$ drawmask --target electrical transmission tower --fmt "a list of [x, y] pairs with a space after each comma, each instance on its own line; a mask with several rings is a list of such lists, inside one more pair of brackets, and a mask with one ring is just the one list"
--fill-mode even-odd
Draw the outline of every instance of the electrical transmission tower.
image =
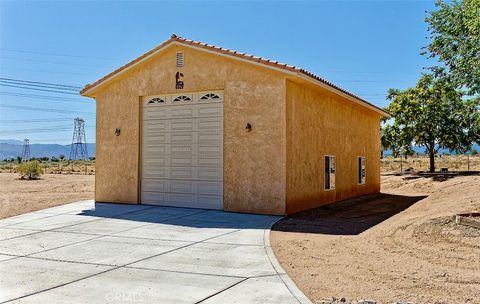
[[74, 119], [74, 129], [71, 148], [69, 158], [71, 160], [81, 159], [84, 160], [88, 159], [87, 146], [85, 132], [85, 123], [84, 119], [78, 117]]
[[29, 139], [24, 139], [24, 142], [22, 152], [22, 160], [29, 160], [31, 156], [30, 155], [30, 144]]

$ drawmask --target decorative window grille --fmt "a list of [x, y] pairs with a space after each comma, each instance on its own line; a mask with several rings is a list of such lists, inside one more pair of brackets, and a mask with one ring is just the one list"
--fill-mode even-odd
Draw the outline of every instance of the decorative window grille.
[[159, 98], [153, 98], [149, 100], [148, 103], [149, 104], [160, 103], [164, 103], [165, 101], [163, 99]]
[[211, 100], [220, 99], [220, 96], [216, 95], [218, 94], [213, 93], [209, 93], [204, 95], [199, 99], [202, 101], [206, 101]]
[[193, 100], [189, 97], [184, 95], [180, 95], [182, 96], [179, 96], [174, 99], [173, 98], [173, 102], [182, 102], [189, 101]]

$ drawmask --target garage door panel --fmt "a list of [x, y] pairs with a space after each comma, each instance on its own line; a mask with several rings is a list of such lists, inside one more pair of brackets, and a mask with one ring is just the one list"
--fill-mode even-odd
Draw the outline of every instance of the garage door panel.
[[170, 169], [170, 173], [169, 178], [174, 179], [179, 179], [194, 180], [196, 176], [197, 170], [197, 168], [193, 167], [171, 167]]
[[222, 182], [214, 181], [211, 182], [207, 181], [198, 181], [197, 183], [196, 181], [197, 188], [197, 192], [198, 194], [209, 195], [215, 195], [219, 196], [223, 195], [223, 184]]
[[197, 144], [171, 144], [170, 147], [170, 153], [173, 154], [178, 154], [183, 155], [185, 154], [192, 155], [196, 154], [197, 148]]
[[198, 133], [198, 137], [197, 135], [199, 145], [200, 144], [208, 144], [212, 145], [221, 146], [222, 143], [221, 132], [217, 131], [211, 131], [209, 132], [203, 131], [199, 132]]
[[195, 115], [195, 109], [190, 106], [179, 106], [175, 108], [172, 108], [171, 110], [170, 117], [173, 118], [192, 117], [196, 116]]
[[170, 180], [170, 185], [169, 192], [174, 193], [182, 193], [195, 194], [196, 192], [196, 187], [195, 182], [193, 182], [189, 180], [172, 180], [171, 182]]
[[216, 181], [223, 180], [223, 168], [218, 168], [202, 167], [198, 167], [197, 170], [197, 178], [200, 180], [211, 180]]
[[169, 143], [173, 144], [180, 143], [187, 143], [192, 144], [197, 142], [197, 140], [198, 136], [196, 132], [174, 132], [176, 133], [172, 133], [168, 134], [170, 139]]
[[198, 117], [221, 117], [223, 114], [223, 104], [219, 103], [214, 105], [210, 104], [206, 105], [200, 105], [198, 108]]
[[195, 129], [196, 123], [197, 123], [195, 119], [179, 119], [177, 120], [173, 120], [169, 121], [169, 129], [171, 132], [180, 131], [194, 131]]
[[156, 179], [146, 179], [143, 184], [142, 187], [144, 191], [151, 192], [168, 192], [169, 188], [169, 182], [168, 180]]
[[145, 125], [144, 132], [147, 134], [154, 132], [155, 133], [159, 133], [166, 132], [168, 129], [168, 121], [164, 120], [152, 120], [147, 124]]
[[157, 204], [163, 202], [167, 202], [168, 200], [168, 193], [149, 192], [145, 191], [144, 191], [141, 198], [143, 204]]
[[222, 205], [223, 203], [223, 196], [216, 196], [202, 195], [198, 195], [198, 204], [201, 205], [208, 206], [212, 206], [212, 207], [209, 208], [215, 209], [213, 206], [217, 206]]
[[146, 161], [144, 163], [148, 168], [148, 170], [167, 167], [170, 162], [169, 159], [169, 157], [165, 155], [155, 155], [156, 158], [150, 157], [148, 157]]
[[143, 113], [144, 120], [164, 119], [170, 116], [169, 113], [168, 109], [165, 107], [145, 107], [144, 114]]
[[143, 190], [147, 192], [172, 193], [185, 193], [189, 194], [210, 195], [223, 196], [223, 183], [220, 181], [203, 181], [181, 180], [174, 180], [164, 179], [150, 178], [145, 180], [143, 186]]
[[150, 147], [152, 146], [154, 147], [158, 145], [159, 144], [168, 142], [167, 141], [167, 133], [153, 132], [146, 132], [145, 134], [144, 132], [144, 136], [143, 140], [145, 144], [144, 146]]
[[[144, 156], [153, 157], [151, 156], [160, 155], [170, 154], [170, 145], [160, 144], [154, 145], [150, 144], [152, 145], [144, 146], [143, 151]], [[147, 159], [149, 158], [144, 158]]]
[[206, 118], [202, 119], [199, 119], [197, 123], [198, 130], [212, 130], [210, 129], [217, 130], [222, 130], [223, 128], [223, 122], [221, 121], [217, 118]]
[[212, 158], [206, 158], [198, 157], [197, 160], [198, 167], [202, 167], [219, 168], [223, 168], [223, 160], [216, 157]]
[[191, 194], [170, 193], [168, 195], [169, 201], [173, 203], [177, 203], [182, 204], [182, 205], [187, 204], [190, 206], [195, 205], [196, 199], [196, 195], [192, 194]]
[[193, 155], [188, 156], [176, 155], [175, 154], [170, 156], [170, 165], [176, 167], [193, 167], [197, 166], [197, 157]]
[[223, 102], [219, 100], [211, 101], [199, 100], [205, 93], [187, 94], [192, 100], [180, 100], [173, 102], [178, 95], [169, 95], [163, 96], [165, 103], [148, 104], [148, 100], [144, 104], [142, 138], [142, 173], [141, 196], [142, 203], [169, 206], [217, 209], [223, 209]]
[[143, 171], [143, 175], [142, 186], [146, 179], [152, 178], [163, 179], [168, 179], [170, 174], [169, 173], [169, 168], [163, 167], [161, 168], [157, 168], [153, 170], [145, 170]]

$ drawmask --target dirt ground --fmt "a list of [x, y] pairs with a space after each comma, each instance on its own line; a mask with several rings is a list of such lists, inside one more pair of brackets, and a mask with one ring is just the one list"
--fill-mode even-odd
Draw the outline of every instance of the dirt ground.
[[447, 303], [480, 303], [480, 230], [455, 224], [451, 216], [457, 213], [480, 211], [480, 176], [461, 176], [442, 181], [434, 181], [430, 178], [415, 178], [411, 176], [382, 176], [382, 194], [350, 200], [299, 214], [281, 221], [275, 225], [271, 237], [274, 252], [284, 268], [304, 293], [315, 303], [340, 303], [340, 299], [345, 298], [345, 302], [350, 303], [370, 298], [378, 303], [396, 303], [402, 301], [410, 301], [417, 304], [422, 303], [442, 304]]
[[82, 200], [94, 198], [94, 185], [95, 175], [80, 175], [48, 174], [42, 175], [41, 180], [20, 180], [18, 173], [0, 173], [0, 218], [3, 218], [67, 203]]

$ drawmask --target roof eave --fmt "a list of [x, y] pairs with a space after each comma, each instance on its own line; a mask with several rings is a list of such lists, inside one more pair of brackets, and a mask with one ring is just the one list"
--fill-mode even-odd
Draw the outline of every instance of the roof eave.
[[360, 105], [376, 112], [384, 117], [390, 118], [391, 114], [384, 110], [354, 95], [348, 93], [331, 85], [320, 80], [316, 79], [311, 76], [307, 75], [303, 72], [297, 72], [297, 76], [304, 80], [315, 84], [325, 89], [341, 96]]

